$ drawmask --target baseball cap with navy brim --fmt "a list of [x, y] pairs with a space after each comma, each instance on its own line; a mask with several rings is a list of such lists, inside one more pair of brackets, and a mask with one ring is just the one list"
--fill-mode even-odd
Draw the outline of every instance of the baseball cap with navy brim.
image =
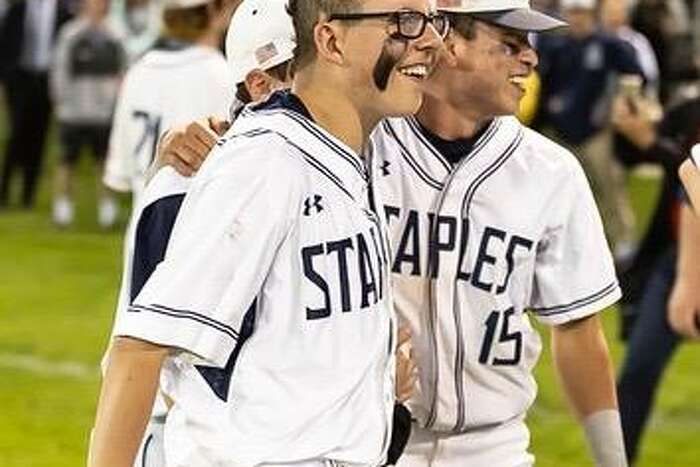
[[437, 0], [438, 10], [449, 13], [457, 13], [466, 14], [486, 22], [512, 29], [530, 32], [541, 32], [567, 26], [566, 22], [531, 8], [529, 0]]
[[295, 35], [292, 19], [286, 9], [287, 0], [244, 0], [239, 6], [232, 17], [226, 37], [225, 48], [225, 53], [235, 85], [243, 82], [248, 74], [255, 69], [265, 71], [292, 59], [295, 46]]

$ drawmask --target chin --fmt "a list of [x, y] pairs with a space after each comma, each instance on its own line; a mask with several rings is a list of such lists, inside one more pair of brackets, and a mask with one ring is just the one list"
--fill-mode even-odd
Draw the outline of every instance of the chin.
[[422, 99], [423, 94], [417, 89], [407, 90], [409, 89], [403, 89], [398, 92], [388, 92], [384, 97], [384, 102], [388, 105], [384, 106], [387, 110], [387, 116], [396, 117], [411, 115], [417, 113], [422, 103], [423, 97]]
[[416, 114], [420, 108], [422, 101], [422, 95], [419, 95], [412, 99], [407, 99], [401, 103], [398, 107], [397, 105], [394, 113], [392, 113], [392, 116], [407, 116]]

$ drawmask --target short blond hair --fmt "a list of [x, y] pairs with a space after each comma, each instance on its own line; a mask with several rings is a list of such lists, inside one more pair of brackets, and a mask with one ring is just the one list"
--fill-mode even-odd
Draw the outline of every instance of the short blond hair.
[[323, 15], [327, 17], [332, 14], [341, 13], [349, 13], [357, 10], [363, 0], [289, 0], [287, 10], [292, 17], [296, 39], [296, 46], [294, 52], [294, 68], [298, 69], [302, 68], [312, 61], [316, 56], [316, 50], [314, 40], [314, 29]]

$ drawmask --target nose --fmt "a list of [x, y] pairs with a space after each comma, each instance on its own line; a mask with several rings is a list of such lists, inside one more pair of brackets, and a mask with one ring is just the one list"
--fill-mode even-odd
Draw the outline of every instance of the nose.
[[443, 46], [443, 40], [439, 33], [431, 22], [429, 22], [426, 27], [422, 35], [414, 40], [414, 46], [417, 50], [428, 51], [432, 52]]
[[527, 66], [529, 70], [533, 70], [537, 65], [539, 61], [537, 53], [532, 47], [528, 46], [523, 49], [520, 53], [518, 58], [521, 63]]

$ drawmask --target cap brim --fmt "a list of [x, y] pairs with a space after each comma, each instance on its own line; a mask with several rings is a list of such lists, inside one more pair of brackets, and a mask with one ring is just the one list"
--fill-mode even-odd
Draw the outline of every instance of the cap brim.
[[[538, 11], [523, 8], [500, 11], [486, 12], [466, 12], [463, 10], [455, 9], [451, 12], [458, 13], [467, 14], [483, 21], [512, 29], [531, 32], [539, 32], [546, 31], [568, 26], [566, 22]], [[450, 13], [451, 9], [441, 9], [442, 10]]]

